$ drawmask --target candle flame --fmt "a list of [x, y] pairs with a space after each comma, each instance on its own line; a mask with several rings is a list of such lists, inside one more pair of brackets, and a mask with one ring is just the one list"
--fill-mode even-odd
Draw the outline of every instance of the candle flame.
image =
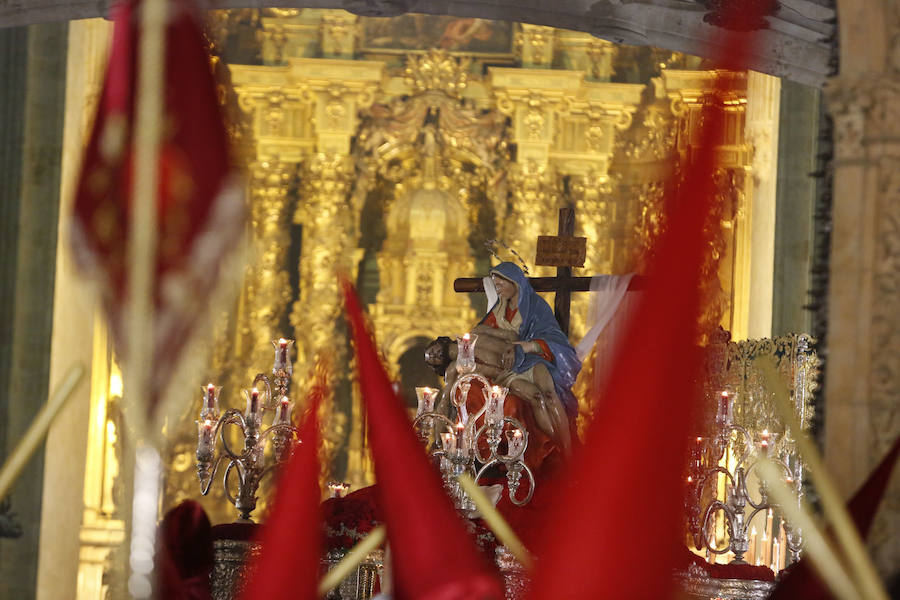
[[254, 396], [254, 397], [259, 395], [259, 392], [257, 388], [255, 386], [253, 389], [252, 387], [251, 395]]
[[467, 341], [470, 340], [470, 333], [466, 332], [468, 333], [464, 333], [463, 338], [463, 339]]
[[283, 347], [284, 346], [286, 346], [287, 342], [287, 340], [286, 339], [282, 337], [283, 338], [279, 338], [279, 345]]

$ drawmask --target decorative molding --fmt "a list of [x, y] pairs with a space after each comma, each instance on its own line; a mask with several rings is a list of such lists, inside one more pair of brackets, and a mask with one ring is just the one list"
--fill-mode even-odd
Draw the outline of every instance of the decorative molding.
[[428, 91], [441, 91], [451, 97], [459, 98], [467, 87], [470, 67], [472, 60], [466, 57], [457, 58], [440, 49], [432, 49], [420, 56], [412, 54], [408, 56], [404, 74], [405, 81], [415, 93], [422, 93]]

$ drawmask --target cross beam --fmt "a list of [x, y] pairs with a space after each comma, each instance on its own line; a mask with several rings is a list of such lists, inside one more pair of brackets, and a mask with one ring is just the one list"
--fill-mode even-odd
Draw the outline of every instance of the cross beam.
[[[590, 291], [592, 277], [573, 277], [571, 266], [558, 266], [556, 277], [529, 277], [528, 281], [536, 292], [555, 292], [554, 313], [561, 328], [567, 336], [569, 332], [571, 293]], [[572, 238], [574, 233], [574, 209], [564, 208], [559, 211], [559, 238]], [[484, 291], [482, 278], [459, 278], [454, 281], [454, 291], [461, 293], [472, 293]], [[633, 276], [629, 284], [628, 291], [640, 290], [643, 286], [644, 278], [639, 276]], [[584, 258], [584, 246], [580, 258]]]

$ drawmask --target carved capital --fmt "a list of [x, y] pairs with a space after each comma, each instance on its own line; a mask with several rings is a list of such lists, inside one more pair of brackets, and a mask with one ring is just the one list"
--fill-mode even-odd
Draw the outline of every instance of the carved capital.
[[413, 93], [420, 93], [428, 91], [441, 91], [454, 98], [459, 98], [468, 85], [469, 69], [472, 59], [468, 57], [455, 58], [445, 51], [438, 49], [431, 49], [425, 54], [418, 56], [412, 54], [408, 56], [404, 74], [405, 83], [412, 89]]
[[555, 29], [551, 27], [527, 24], [523, 23], [520, 30], [517, 34], [515, 42], [515, 47], [520, 63], [525, 67], [549, 68], [553, 62], [555, 39]]
[[326, 57], [352, 57], [355, 52], [358, 31], [357, 26], [358, 17], [356, 15], [337, 12], [326, 12], [322, 17], [319, 29], [322, 55]]

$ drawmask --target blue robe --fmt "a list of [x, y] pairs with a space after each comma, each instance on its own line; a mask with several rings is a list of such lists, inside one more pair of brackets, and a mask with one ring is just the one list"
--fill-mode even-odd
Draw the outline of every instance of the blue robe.
[[[549, 304], [534, 291], [521, 269], [514, 263], [504, 262], [491, 269], [491, 272], [515, 283], [518, 288], [518, 310], [522, 320], [518, 333], [519, 340], [524, 341], [543, 340], [548, 345], [554, 361], [548, 361], [538, 354], [524, 352], [521, 346], [515, 346], [515, 361], [511, 371], [517, 373], [524, 373], [539, 363], [544, 363], [554, 382], [555, 389], [571, 420], [577, 415], [577, 401], [571, 390], [581, 368], [581, 364], [572, 345], [561, 329]], [[487, 314], [490, 314], [500, 301], [499, 299]]]

